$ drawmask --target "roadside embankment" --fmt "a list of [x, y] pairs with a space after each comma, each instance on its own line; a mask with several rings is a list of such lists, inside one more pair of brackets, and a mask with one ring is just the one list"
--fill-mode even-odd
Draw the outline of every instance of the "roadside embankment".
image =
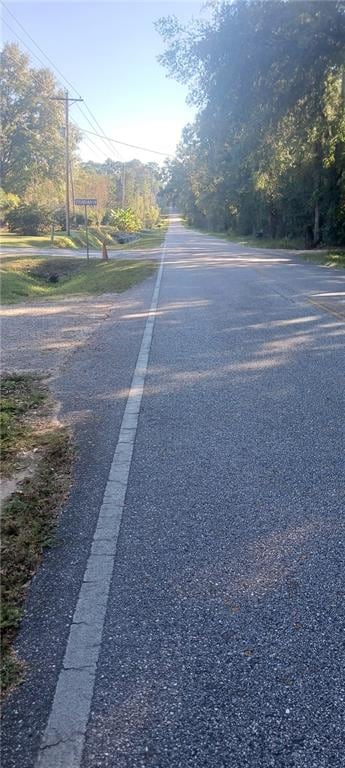
[[30, 299], [62, 297], [74, 295], [88, 295], [124, 291], [152, 274], [156, 267], [154, 261], [116, 260], [102, 261], [98, 259], [92, 259], [88, 261], [84, 259], [63, 257], [29, 256], [16, 254], [3, 256], [1, 262], [2, 304], [21, 302]]
[[20, 621], [28, 585], [40, 562], [44, 547], [52, 542], [59, 509], [68, 491], [70, 481], [72, 457], [73, 453], [69, 434], [56, 417], [56, 406], [44, 381], [40, 376], [11, 374], [4, 374], [1, 381], [0, 439], [2, 460], [1, 469], [2, 488], [1, 515], [1, 684], [3, 695], [19, 681], [24, 671], [23, 665], [17, 658], [13, 648], [13, 643]]

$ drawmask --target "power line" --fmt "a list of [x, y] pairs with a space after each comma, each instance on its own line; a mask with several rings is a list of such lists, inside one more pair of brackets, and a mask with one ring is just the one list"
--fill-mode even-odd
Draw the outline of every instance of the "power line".
[[16, 17], [13, 13], [3, 1], [2, 4], [6, 10], [16, 22], [19, 26], [42, 54], [49, 62], [55, 70], [62, 78], [75, 92], [80, 99], [80, 95], [71, 82], [67, 80], [67, 79], [53, 62], [50, 58], [43, 50], [30, 34]]
[[83, 138], [84, 143], [92, 153], [96, 151], [99, 155], [100, 154], [107, 159], [109, 159], [109, 154], [108, 154], [101, 148], [97, 146], [97, 145], [92, 139], [88, 138], [89, 139]]
[[[98, 121], [89, 107], [87, 103], [85, 103], [85, 107], [91, 116], [94, 122], [98, 128], [101, 132], [101, 136], [104, 140], [108, 141], [108, 140], [103, 130]], [[119, 158], [121, 159], [120, 153], [118, 152], [116, 148], [115, 149], [115, 150]], [[88, 121], [90, 125], [90, 122], [85, 115], [84, 116]]]
[[[54, 71], [59, 74], [63, 81], [70, 86], [80, 99], [80, 96], [79, 92], [71, 82], [71, 81], [66, 78], [58, 67], [39, 45], [4, 2], [1, 2], [3, 6], [31, 41], [52, 66]], [[106, 138], [103, 130], [97, 119], [94, 115], [88, 104], [84, 102], [85, 107], [93, 120], [94, 125], [93, 126], [88, 117], [84, 112], [82, 108], [78, 105], [78, 109], [84, 118], [93, 129], [95, 124], [96, 126], [101, 133], [100, 137], [103, 141], [104, 145], [109, 149], [109, 145]], [[41, 64], [46, 68], [46, 64], [42, 60], [22, 39], [14, 29], [10, 26], [6, 20], [4, 20], [6, 24], [12, 32]], [[115, 149], [117, 156], [121, 159], [120, 153]], [[111, 152], [113, 152], [115, 148], [111, 147]]]
[[[42, 60], [25, 42], [11, 26], [5, 19], [2, 19], [3, 23], [6, 25], [22, 44], [40, 63], [43, 67], [45, 69], [47, 69], [46, 63], [42, 61]], [[33, 78], [35, 79], [35, 77], [33, 74]], [[61, 80], [60, 83], [62, 85]]]
[[51, 97], [52, 100], [57, 101], [64, 102], [65, 108], [65, 167], [66, 189], [66, 230], [68, 237], [70, 234], [70, 163], [69, 140], [69, 104], [78, 101], [82, 101], [82, 99], [78, 97], [69, 97], [69, 93], [67, 89], [64, 96], [55, 96]]
[[[94, 114], [87, 104], [84, 101], [84, 105], [90, 115], [94, 123], [100, 132], [86, 130], [79, 127], [82, 133], [86, 133], [97, 137], [102, 140], [103, 144], [112, 151], [115, 149], [117, 155], [121, 159], [118, 150], [110, 145], [117, 144], [147, 152], [165, 157], [173, 155], [153, 149], [132, 144], [111, 138], [107, 137]], [[79, 92], [71, 82], [65, 77], [61, 71], [39, 45], [3, 1], [2, 5], [37, 48], [60, 76], [73, 90], [81, 99]], [[23, 40], [5, 19], [2, 19], [12, 32], [32, 55], [37, 59], [45, 69], [47, 65], [42, 60]], [[94, 127], [78, 103], [77, 105], [78, 109], [84, 118], [92, 128]], [[97, 150], [101, 152], [106, 156], [103, 150]]]
[[[108, 141], [128, 147], [133, 148], [151, 153], [159, 155], [166, 157], [172, 157], [172, 154], [167, 152], [163, 152], [149, 148], [124, 142], [119, 140], [116, 140], [110, 137], [106, 137]], [[99, 134], [89, 131], [85, 129], [81, 129], [82, 133], [85, 133], [96, 136], [99, 136]]]
[[[14, 35], [37, 61], [42, 65], [46, 71], [46, 64], [42, 60], [26, 43], [20, 36], [4, 18], [3, 21], [10, 30]], [[107, 159], [109, 158], [109, 148], [112, 154], [112, 149], [109, 144], [105, 144], [108, 150], [106, 153], [102, 148], [98, 147], [96, 143], [89, 137], [87, 141], [84, 137], [83, 141], [93, 153], [94, 149], [91, 147], [91, 143], [98, 153], [103, 155]], [[35, 73], [35, 70], [31, 70], [31, 76], [41, 90], [42, 84], [41, 82]], [[83, 117], [85, 117], [91, 127], [93, 127], [91, 123], [88, 119], [86, 115], [84, 115], [78, 103], [77, 106]], [[59, 81], [62, 88], [63, 86], [62, 81]], [[80, 126], [76, 125], [80, 128]]]
[[[25, 42], [4, 18], [3, 21], [6, 25], [22, 44], [37, 61], [46, 69], [46, 65], [42, 60]], [[98, 147], [96, 143], [90, 138], [87, 139], [83, 138], [83, 140], [86, 145], [91, 152], [95, 151], [104, 156], [107, 160], [109, 156], [109, 151], [106, 153], [102, 148]], [[41, 90], [42, 84], [41, 82], [35, 73], [35, 70], [31, 70], [31, 77]], [[81, 111], [78, 103], [77, 108]], [[94, 126], [88, 121], [92, 128]], [[60, 80], [61, 88], [63, 85]], [[80, 113], [85, 117], [83, 113]]]
[[[108, 150], [108, 152], [113, 153], [114, 149], [109, 143], [104, 134], [103, 130], [101, 135], [96, 133], [93, 135], [96, 135], [100, 137], [104, 145]], [[84, 113], [83, 109], [78, 105], [77, 104], [77, 108], [84, 118], [93, 129], [95, 127], [94, 126], [89, 119]], [[119, 152], [115, 149], [118, 158], [121, 159]], [[86, 103], [84, 102], [86, 108], [90, 111]], [[94, 118], [94, 122], [99, 125]], [[84, 131], [85, 130], [81, 128], [80, 130]], [[109, 154], [106, 156], [108, 157], [110, 155]]]

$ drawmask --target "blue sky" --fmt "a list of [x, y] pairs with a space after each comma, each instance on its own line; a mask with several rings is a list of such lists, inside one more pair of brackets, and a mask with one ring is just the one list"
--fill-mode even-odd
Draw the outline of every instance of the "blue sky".
[[[116, 2], [77, 2], [6, 2], [8, 7], [24, 27], [84, 98], [107, 135], [121, 140], [166, 152], [173, 153], [184, 125], [193, 119], [194, 110], [185, 103], [187, 88], [166, 77], [165, 71], [155, 58], [163, 49], [163, 43], [154, 28], [154, 21], [162, 16], [175, 15], [185, 23], [193, 17], [205, 18], [207, 13], [201, 2], [162, 1]], [[103, 160], [110, 155], [109, 146], [91, 136], [99, 148], [83, 143], [80, 150], [83, 159]], [[159, 160], [159, 156], [118, 146], [112, 156], [127, 160], [137, 156], [141, 161]], [[3, 19], [39, 57], [44, 58], [7, 11], [3, 9]], [[71, 109], [71, 115], [81, 127], [92, 129], [74, 105]], [[26, 49], [4, 22], [2, 40], [15, 40], [24, 51]], [[40, 66], [39, 62], [32, 57], [32, 62]]]

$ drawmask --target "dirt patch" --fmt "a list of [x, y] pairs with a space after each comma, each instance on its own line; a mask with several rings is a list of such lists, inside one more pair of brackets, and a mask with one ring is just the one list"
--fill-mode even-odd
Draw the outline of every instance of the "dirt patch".
[[2, 558], [1, 573], [1, 650], [2, 659], [1, 668], [2, 690], [4, 694], [19, 681], [24, 671], [23, 664], [19, 662], [13, 650], [13, 642], [19, 625], [27, 588], [33, 575], [39, 565], [44, 548], [52, 542], [59, 509], [69, 490], [72, 458], [71, 440], [67, 430], [56, 420], [56, 406], [44, 381], [40, 377], [31, 375], [7, 375], [2, 378], [1, 441], [3, 459], [2, 472], [5, 482], [5, 498], [3, 502], [1, 521], [2, 540], [1, 549]]
[[8, 499], [13, 495], [22, 481], [30, 477], [34, 474], [35, 468], [37, 464], [38, 458], [33, 452], [30, 452], [30, 461], [25, 468], [17, 472], [10, 478], [4, 479], [6, 478], [1, 479], [0, 492], [0, 510], [2, 511], [3, 508]]

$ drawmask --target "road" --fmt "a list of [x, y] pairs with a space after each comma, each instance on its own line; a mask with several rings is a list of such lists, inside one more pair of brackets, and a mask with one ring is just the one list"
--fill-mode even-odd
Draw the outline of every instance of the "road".
[[[23, 246], [19, 247], [11, 246], [4, 246], [0, 245], [0, 255], [7, 256], [23, 256], [30, 257], [38, 254], [42, 257], [49, 256], [56, 258], [64, 257], [77, 258], [87, 258], [86, 249], [56, 248], [49, 247], [45, 248], [36, 248], [33, 246]], [[131, 260], [132, 258], [137, 259], [147, 259], [149, 252], [151, 258], [159, 258], [160, 254], [160, 248], [149, 249], [133, 247], [134, 248], [108, 250], [108, 257], [112, 259]], [[100, 259], [102, 255], [101, 249], [96, 250], [90, 249], [88, 257]]]
[[83, 348], [78, 348], [53, 383], [66, 420], [74, 424], [77, 454], [74, 483], [59, 525], [59, 545], [48, 552], [30, 590], [27, 610], [18, 642], [18, 653], [28, 661], [25, 683], [12, 693], [3, 712], [3, 768], [238, 768], [342, 768], [345, 764], [344, 739], [344, 526], [345, 492], [344, 453], [344, 272], [302, 263], [285, 253], [247, 249], [183, 229], [179, 222], [172, 220], [158, 277], [145, 283], [133, 312], [120, 307], [113, 322], [98, 326]]

